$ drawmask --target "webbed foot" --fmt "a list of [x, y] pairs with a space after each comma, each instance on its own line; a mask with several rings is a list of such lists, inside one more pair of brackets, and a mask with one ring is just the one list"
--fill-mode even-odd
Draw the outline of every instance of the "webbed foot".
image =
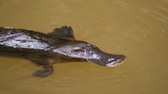
[[50, 75], [54, 72], [53, 66], [50, 64], [46, 64], [48, 65], [43, 65], [44, 70], [37, 70], [31, 75], [38, 77], [42, 77], [42, 78], [46, 77]]
[[41, 77], [43, 78], [48, 76], [52, 74], [53, 72], [53, 70], [36, 70], [32, 75], [32, 76]]

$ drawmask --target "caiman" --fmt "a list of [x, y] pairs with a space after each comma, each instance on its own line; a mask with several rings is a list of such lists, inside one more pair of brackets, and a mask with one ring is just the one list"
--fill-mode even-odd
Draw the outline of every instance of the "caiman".
[[[56, 60], [55, 62], [59, 62], [59, 60], [69, 59], [74, 60], [79, 60], [91, 62], [104, 66], [114, 66], [120, 63], [126, 57], [123, 55], [111, 54], [104, 52], [97, 47], [91, 44], [84, 41], [76, 40], [74, 36], [72, 28], [69, 26], [62, 26], [64, 27], [54, 29], [53, 32], [46, 34], [31, 30], [8, 28], [0, 27], [0, 56], [6, 56], [23, 58], [29, 60], [38, 65], [42, 66], [45, 69], [34, 71], [33, 76], [41, 77], [45, 77], [52, 74], [54, 72], [53, 65], [53, 61]], [[68, 62], [68, 60], [65, 61]]]

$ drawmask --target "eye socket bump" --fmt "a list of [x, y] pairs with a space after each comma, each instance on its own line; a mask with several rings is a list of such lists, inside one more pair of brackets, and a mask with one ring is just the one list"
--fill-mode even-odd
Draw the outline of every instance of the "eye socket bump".
[[[85, 52], [86, 50], [86, 52], [91, 50], [93, 47], [93, 46], [89, 44], [84, 47], [83, 46], [81, 47], [74, 47], [72, 50], [72, 52]], [[95, 47], [95, 46], [94, 45], [94, 47]]]
[[75, 47], [74, 49], [73, 47], [73, 52], [84, 52], [84, 49], [80, 47]]

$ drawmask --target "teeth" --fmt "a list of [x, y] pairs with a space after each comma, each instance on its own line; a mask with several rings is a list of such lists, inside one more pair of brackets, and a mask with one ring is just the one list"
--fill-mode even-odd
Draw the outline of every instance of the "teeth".
[[108, 67], [114, 67], [119, 64], [120, 60], [115, 60], [117, 61], [114, 61], [105, 65]]
[[107, 62], [112, 62], [114, 59], [115, 58], [109, 58]]
[[119, 65], [114, 63], [116, 62], [114, 62], [106, 64], [107, 67], [113, 67], [117, 65]]

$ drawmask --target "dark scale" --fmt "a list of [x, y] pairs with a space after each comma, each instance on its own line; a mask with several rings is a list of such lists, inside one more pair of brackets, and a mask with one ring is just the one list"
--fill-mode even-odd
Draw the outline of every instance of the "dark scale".
[[75, 39], [72, 28], [67, 26], [62, 26], [64, 27], [54, 29], [54, 31], [50, 33], [46, 34], [45, 34], [38, 32], [29, 30], [21, 29], [6, 28], [0, 27], [0, 55], [3, 56], [17, 57], [27, 59], [38, 65], [43, 66], [44, 70], [38, 70], [33, 73], [33, 76], [44, 77], [45, 77], [53, 73], [54, 70], [53, 67], [54, 62], [62, 62], [61, 60], [66, 60], [66, 62], [74, 60], [74, 61], [79, 60], [84, 60], [89, 62], [93, 62], [100, 65], [107, 66], [114, 66], [120, 63], [125, 57], [126, 56], [122, 55], [109, 54], [102, 51], [98, 48], [89, 43], [83, 41], [79, 41]]

